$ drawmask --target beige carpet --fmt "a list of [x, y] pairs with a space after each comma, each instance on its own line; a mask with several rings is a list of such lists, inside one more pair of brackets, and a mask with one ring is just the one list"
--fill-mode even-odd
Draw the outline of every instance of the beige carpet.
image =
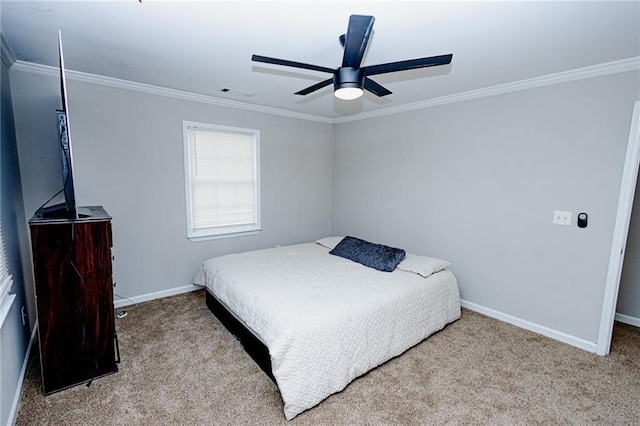
[[82, 385], [46, 397], [42, 396], [37, 350], [32, 351], [17, 421], [17, 425], [187, 425], [286, 424], [293, 425], [322, 424], [343, 425], [426, 424], [430, 425], [483, 424], [525, 425], [538, 424], [618, 424], [623, 425], [640, 424], [640, 329], [616, 322], [611, 355], [601, 357], [464, 309], [462, 318], [410, 350], [351, 383], [347, 388], [289, 422], [284, 419], [281, 399], [276, 387], [253, 362], [205, 306], [203, 290], [128, 307], [128, 317], [115, 320], [123, 357], [118, 373], [95, 380], [89, 387]]

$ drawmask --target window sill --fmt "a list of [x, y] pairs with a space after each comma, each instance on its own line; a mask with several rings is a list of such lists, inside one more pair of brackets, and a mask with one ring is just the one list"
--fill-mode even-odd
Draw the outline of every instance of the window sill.
[[192, 236], [187, 236], [188, 240], [192, 242], [196, 242], [212, 240], [239, 237], [253, 235], [259, 233], [263, 229], [259, 228], [260, 229], [254, 229], [249, 231], [237, 232], [221, 234], [214, 235]]
[[17, 295], [13, 294], [8, 294], [0, 306], [0, 330], [1, 330], [5, 320], [7, 317], [13, 303]]

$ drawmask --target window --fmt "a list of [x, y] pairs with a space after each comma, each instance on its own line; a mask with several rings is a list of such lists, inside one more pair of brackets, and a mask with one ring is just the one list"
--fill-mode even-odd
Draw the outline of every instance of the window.
[[183, 128], [188, 237], [192, 241], [252, 234], [260, 231], [259, 139], [259, 130], [236, 128], [184, 121]]
[[9, 273], [7, 260], [5, 251], [4, 242], [2, 234], [2, 225], [0, 219], [0, 306], [8, 294], [11, 288], [12, 282], [12, 278]]

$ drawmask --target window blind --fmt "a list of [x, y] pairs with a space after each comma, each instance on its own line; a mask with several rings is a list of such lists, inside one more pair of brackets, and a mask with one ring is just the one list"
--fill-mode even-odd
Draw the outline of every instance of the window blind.
[[188, 134], [190, 149], [191, 212], [193, 230], [201, 230], [211, 228], [246, 226], [257, 226], [256, 186], [257, 188], [255, 135], [251, 134], [231, 132], [189, 127]]
[[1, 217], [0, 220], [0, 306], [8, 294], [11, 288], [12, 284], [12, 277], [9, 273], [8, 264], [5, 249], [4, 240], [2, 232], [2, 228]]

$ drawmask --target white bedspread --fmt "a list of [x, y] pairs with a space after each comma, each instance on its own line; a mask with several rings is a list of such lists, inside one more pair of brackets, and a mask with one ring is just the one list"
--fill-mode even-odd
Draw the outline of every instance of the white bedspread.
[[377, 271], [346, 259], [328, 254], [329, 249], [315, 243], [309, 243], [216, 257], [205, 261], [194, 279], [194, 283], [205, 286], [255, 333], [269, 349], [273, 372], [283, 399], [285, 417], [289, 419], [314, 406], [330, 395], [342, 390], [355, 378], [403, 352], [460, 317], [460, 299], [456, 279], [450, 271], [444, 270], [427, 278], [397, 269], [391, 273]]

